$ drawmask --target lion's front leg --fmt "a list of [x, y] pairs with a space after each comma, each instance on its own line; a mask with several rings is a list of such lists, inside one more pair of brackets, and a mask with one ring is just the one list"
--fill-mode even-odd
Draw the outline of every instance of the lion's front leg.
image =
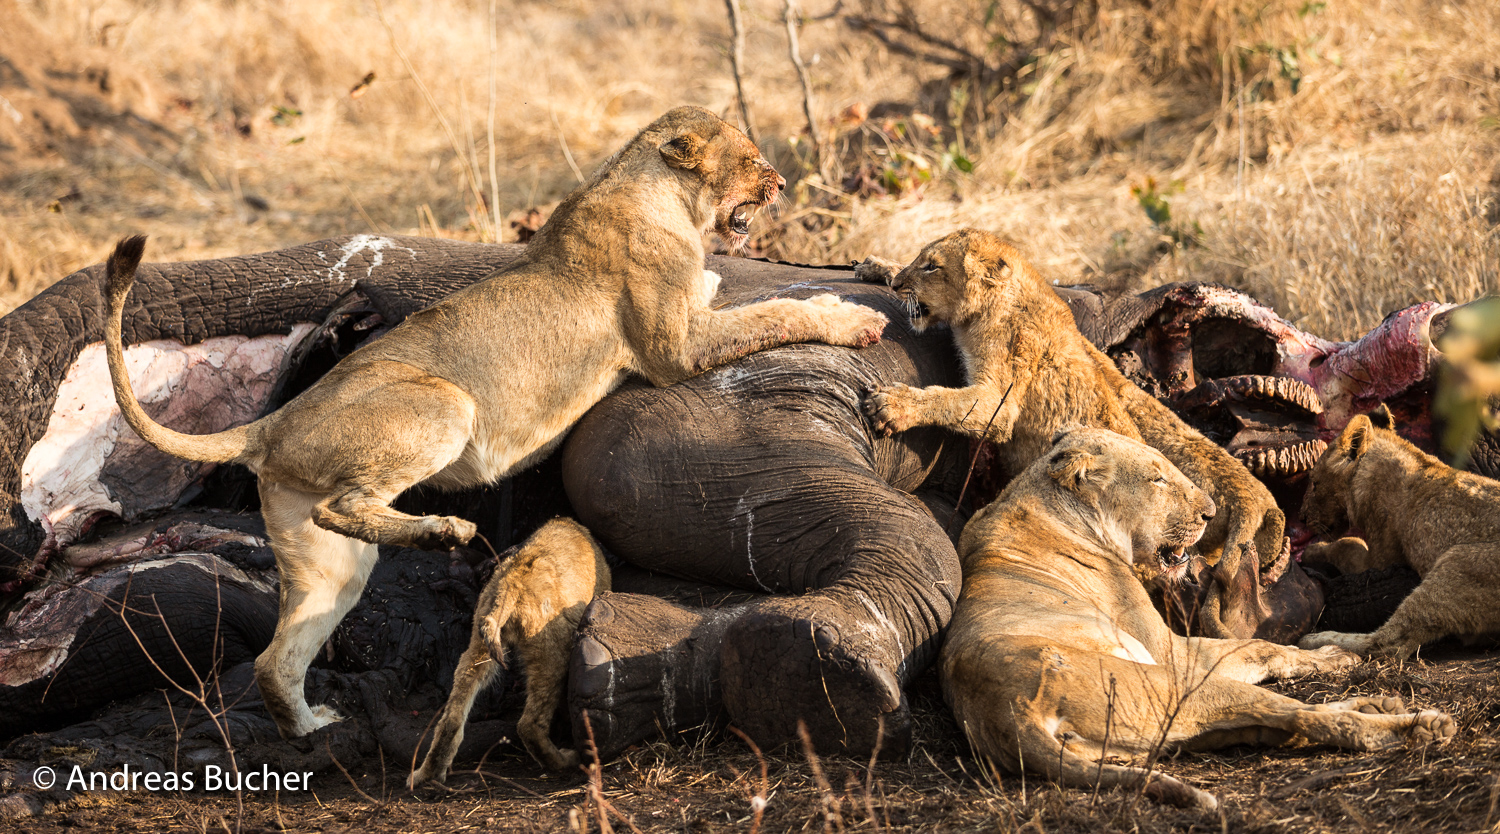
[[703, 310], [693, 313], [683, 333], [674, 339], [662, 339], [638, 346], [639, 371], [657, 386], [666, 386], [762, 350], [789, 344], [817, 342], [858, 349], [878, 342], [888, 319], [877, 310], [826, 293], [805, 300], [774, 299], [725, 310]]
[[1013, 396], [1002, 400], [1001, 392], [992, 385], [977, 385], [960, 388], [933, 386], [919, 388], [899, 383], [873, 388], [866, 392], [863, 408], [877, 434], [887, 436], [919, 426], [934, 425], [946, 427], [1002, 445], [1009, 440], [1020, 411], [1019, 398]]
[[1246, 683], [1257, 683], [1270, 679], [1285, 679], [1346, 669], [1359, 664], [1361, 660], [1357, 654], [1332, 646], [1311, 651], [1255, 639], [1187, 638], [1173, 635], [1174, 646], [1200, 675], [1217, 675]]

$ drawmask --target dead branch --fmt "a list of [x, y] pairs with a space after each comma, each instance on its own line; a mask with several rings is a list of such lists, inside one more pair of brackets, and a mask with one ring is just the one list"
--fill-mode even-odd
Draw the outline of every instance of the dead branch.
[[730, 20], [732, 36], [732, 42], [730, 55], [732, 72], [734, 77], [737, 103], [742, 123], [746, 133], [753, 142], [758, 142], [757, 133], [751, 117], [743, 83], [743, 62], [744, 34], [739, 0], [725, 0]]
[[784, 0], [784, 21], [787, 29], [789, 55], [798, 75], [803, 91], [803, 107], [818, 172], [825, 180], [827, 177], [822, 139], [814, 114], [812, 87], [806, 67], [801, 57], [798, 35], [799, 17], [795, 0]]

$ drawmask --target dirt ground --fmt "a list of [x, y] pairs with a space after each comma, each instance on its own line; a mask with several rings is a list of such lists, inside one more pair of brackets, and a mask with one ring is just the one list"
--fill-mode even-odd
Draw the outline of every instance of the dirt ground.
[[[458, 762], [448, 790], [427, 790], [415, 795], [403, 787], [410, 763], [379, 760], [313, 775], [311, 792], [281, 795], [85, 793], [22, 823], [31, 834], [98, 829], [129, 831], [390, 831], [395, 832], [600, 830], [601, 797], [612, 830], [654, 832], [745, 831], [1016, 831], [1473, 832], [1500, 830], [1500, 655], [1444, 644], [1413, 662], [1368, 662], [1343, 675], [1308, 678], [1272, 688], [1315, 703], [1363, 694], [1400, 694], [1410, 707], [1438, 708], [1455, 716], [1460, 732], [1447, 745], [1355, 754], [1325, 748], [1271, 749], [1240, 747], [1164, 760], [1160, 768], [1220, 797], [1221, 813], [1208, 815], [1163, 806], [1132, 793], [1058, 788], [1035, 776], [999, 775], [971, 757], [941, 698], [934, 674], [923, 677], [911, 695], [916, 729], [912, 751], [897, 761], [826, 759], [787, 749], [758, 759], [743, 741], [724, 731], [690, 745], [658, 743], [635, 749], [601, 769], [598, 777], [546, 775], [516, 747], [498, 747], [482, 765]], [[758, 796], [765, 799], [761, 820], [755, 817]]]

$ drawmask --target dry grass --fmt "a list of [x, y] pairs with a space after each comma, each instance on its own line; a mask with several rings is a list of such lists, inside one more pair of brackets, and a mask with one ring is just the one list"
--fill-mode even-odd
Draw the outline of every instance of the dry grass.
[[448, 782], [454, 791], [407, 792], [400, 767], [383, 768], [373, 755], [350, 769], [348, 778], [334, 770], [313, 777], [313, 795], [246, 796], [242, 814], [231, 795], [87, 794], [26, 823], [37, 834], [106, 828], [125, 831], [286, 830], [433, 832], [463, 830], [522, 832], [599, 830], [597, 797], [619, 811], [612, 828], [647, 832], [782, 831], [889, 832], [978, 831], [1088, 833], [1103, 831], [1228, 831], [1322, 834], [1326, 832], [1489, 832], [1500, 817], [1495, 798], [1500, 790], [1500, 673], [1495, 660], [1449, 646], [1434, 662], [1370, 663], [1343, 674], [1279, 685], [1278, 690], [1316, 703], [1361, 694], [1400, 694], [1410, 705], [1447, 710], [1460, 725], [1459, 735], [1445, 746], [1360, 753], [1323, 748], [1273, 749], [1243, 747], [1166, 759], [1159, 767], [1221, 797], [1222, 814], [1204, 814], [1160, 805], [1128, 791], [1063, 789], [1036, 777], [997, 772], [971, 756], [944, 705], [933, 674], [922, 677], [910, 694], [916, 727], [914, 748], [905, 756], [877, 762], [805, 754], [792, 746], [760, 757], [727, 732], [691, 745], [644, 744], [603, 769], [597, 786], [586, 776], [541, 774], [522, 750], [508, 747], [492, 752], [479, 775], [460, 766]]
[[[1461, 300], [1497, 290], [1500, 111], [1500, 8], [1491, 3], [1388, 0], [1354, 4], [1272, 0], [1164, 0], [1151, 4], [1054, 0], [1041, 6], [1065, 12], [1049, 31], [1016, 0], [947, 0], [908, 7], [879, 0], [848, 0], [838, 14], [905, 22], [953, 42], [987, 69], [964, 73], [895, 51], [811, 7], [801, 31], [822, 128], [833, 137], [829, 179], [803, 181], [777, 217], [762, 221], [758, 253], [811, 262], [912, 255], [923, 242], [963, 224], [991, 228], [1019, 240], [1057, 279], [1136, 287], [1189, 277], [1245, 286], [1313, 330], [1345, 337], [1371, 325], [1391, 308], [1422, 297]], [[655, 114], [684, 101], [735, 114], [727, 16], [718, 3], [495, 3], [497, 58], [490, 60], [491, 3], [340, 0], [227, 5], [210, 0], [155, 4], [110, 0], [5, 0], [48, 41], [52, 64], [87, 79], [106, 67], [116, 81], [74, 139], [0, 156], [0, 310], [74, 269], [100, 259], [110, 241], [127, 232], [148, 231], [160, 259], [212, 257], [365, 229], [488, 238], [511, 235], [504, 219], [559, 199], [576, 181], [568, 156], [587, 170]], [[800, 88], [787, 55], [779, 1], [746, 2], [746, 91], [768, 155], [794, 180], [808, 171]], [[1154, 225], [1130, 191], [1152, 180], [1171, 206], [1172, 225]], [[118, 115], [127, 110], [168, 132], [126, 131]], [[491, 182], [487, 115], [495, 104], [495, 180]], [[953, 165], [954, 149], [973, 171]]]

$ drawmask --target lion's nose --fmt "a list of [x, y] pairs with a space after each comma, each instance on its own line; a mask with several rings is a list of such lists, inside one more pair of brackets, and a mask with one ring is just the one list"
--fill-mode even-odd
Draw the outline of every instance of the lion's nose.
[[1206, 522], [1212, 519], [1216, 512], [1216, 507], [1211, 497], [1204, 493], [1203, 497], [1206, 505], [1201, 514], [1202, 520]]

